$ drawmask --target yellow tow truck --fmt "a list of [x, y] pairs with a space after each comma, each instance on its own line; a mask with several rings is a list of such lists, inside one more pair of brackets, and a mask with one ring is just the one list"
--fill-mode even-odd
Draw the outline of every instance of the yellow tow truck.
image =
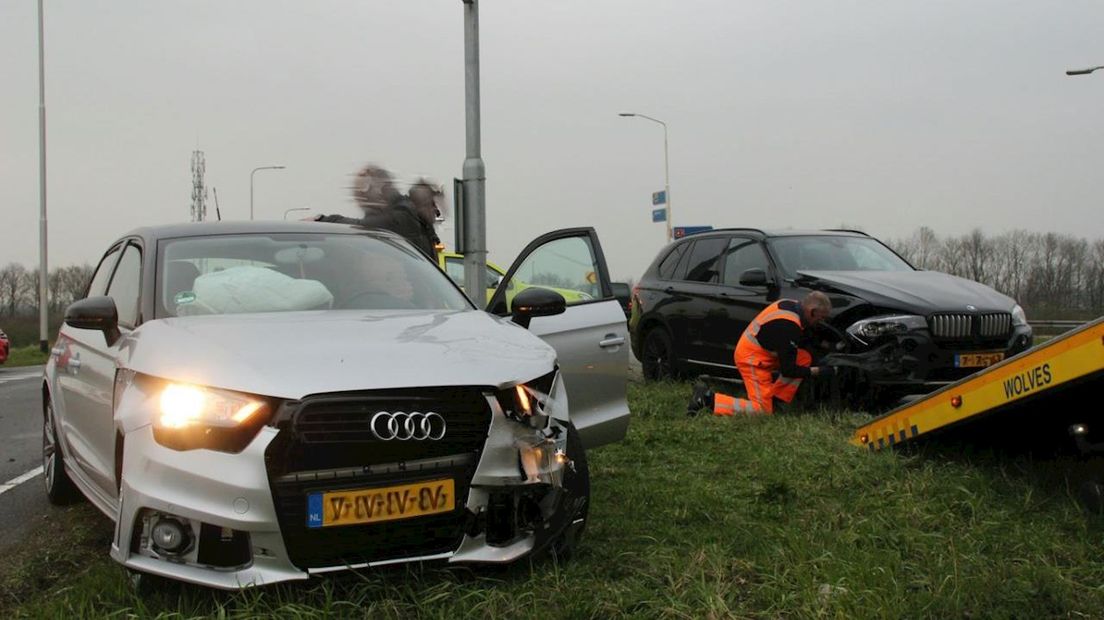
[[1082, 452], [1099, 451], [1102, 445], [1088, 443], [1089, 428], [1103, 412], [1100, 399], [1104, 391], [1104, 316], [1094, 321], [897, 408], [858, 428], [850, 441], [855, 445], [874, 451], [951, 431], [1019, 441], [1035, 445], [1073, 441]]

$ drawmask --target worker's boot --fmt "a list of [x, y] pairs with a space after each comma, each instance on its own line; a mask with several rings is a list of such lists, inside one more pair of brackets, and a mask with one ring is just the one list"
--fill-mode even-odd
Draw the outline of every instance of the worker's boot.
[[687, 406], [687, 416], [695, 416], [703, 409], [707, 409], [712, 412], [714, 405], [714, 394], [704, 382], [699, 381], [694, 384], [691, 398]]

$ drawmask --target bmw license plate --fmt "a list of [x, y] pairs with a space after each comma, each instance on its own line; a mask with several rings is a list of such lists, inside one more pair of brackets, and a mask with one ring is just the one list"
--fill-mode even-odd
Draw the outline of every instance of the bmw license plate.
[[966, 353], [956, 354], [955, 359], [955, 366], [959, 368], [984, 368], [1004, 360], [1005, 353], [1001, 352], [986, 352], [984, 353]]
[[455, 509], [455, 491], [454, 480], [446, 479], [397, 486], [312, 493], [307, 496], [307, 527], [314, 528], [372, 523], [411, 518], [427, 515], [449, 512]]

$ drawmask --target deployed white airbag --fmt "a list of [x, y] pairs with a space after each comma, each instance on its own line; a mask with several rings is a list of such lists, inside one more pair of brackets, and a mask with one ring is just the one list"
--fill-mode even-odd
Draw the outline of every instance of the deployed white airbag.
[[296, 279], [269, 268], [253, 266], [237, 266], [199, 276], [195, 279], [191, 295], [181, 294], [176, 296], [177, 315], [225, 314], [306, 310], [323, 308], [332, 306], [333, 296], [324, 284], [316, 280]]

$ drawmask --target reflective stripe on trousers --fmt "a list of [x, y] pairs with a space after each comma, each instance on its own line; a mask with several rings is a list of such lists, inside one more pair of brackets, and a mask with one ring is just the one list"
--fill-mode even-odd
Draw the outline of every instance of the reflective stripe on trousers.
[[[784, 402], [791, 402], [802, 382], [801, 378], [780, 376], [777, 380], [773, 379], [771, 372], [759, 365], [759, 361], [753, 357], [749, 360], [737, 364], [747, 392], [747, 398], [736, 398], [729, 395], [718, 393], [714, 394], [714, 414], [728, 416], [741, 414], [746, 415], [773, 415], [773, 399], [776, 398]], [[807, 351], [799, 348], [796, 361], [799, 366], [808, 367], [812, 364], [812, 355]]]

